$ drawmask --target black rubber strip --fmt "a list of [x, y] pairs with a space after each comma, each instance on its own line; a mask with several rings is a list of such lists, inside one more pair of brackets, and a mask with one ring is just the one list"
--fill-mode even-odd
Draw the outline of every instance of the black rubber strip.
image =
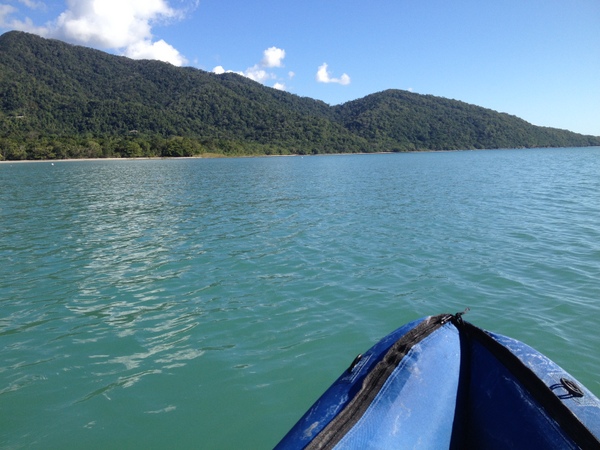
[[381, 360], [366, 377], [360, 390], [348, 404], [305, 448], [309, 450], [318, 449], [332, 449], [360, 419], [395, 369], [411, 348], [454, 317], [448, 314], [444, 314], [427, 318], [393, 344]]

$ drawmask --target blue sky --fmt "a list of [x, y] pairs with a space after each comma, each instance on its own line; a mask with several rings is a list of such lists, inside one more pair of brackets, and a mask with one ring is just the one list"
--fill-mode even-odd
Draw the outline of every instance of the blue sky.
[[600, 136], [600, 0], [376, 0], [370, 1], [344, 0], [262, 1], [220, 0], [0, 0], [0, 32], [17, 29], [136, 58], [151, 58], [210, 71], [232, 71], [244, 74], [266, 85], [333, 104], [338, 104], [391, 88], [456, 99], [518, 116], [536, 125], [555, 127]]

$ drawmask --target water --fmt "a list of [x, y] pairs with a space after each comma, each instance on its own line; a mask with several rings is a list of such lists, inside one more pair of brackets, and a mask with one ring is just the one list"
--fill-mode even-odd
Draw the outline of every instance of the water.
[[422, 316], [472, 308], [466, 318], [477, 325], [520, 339], [544, 352], [600, 396], [600, 333], [600, 148], [269, 158], [70, 162], [0, 164], [0, 447], [5, 448], [271, 448], [358, 353], [401, 324]]

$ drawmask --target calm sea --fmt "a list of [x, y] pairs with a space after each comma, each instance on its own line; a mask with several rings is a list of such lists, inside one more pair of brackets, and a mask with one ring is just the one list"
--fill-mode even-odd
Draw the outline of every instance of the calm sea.
[[471, 309], [466, 319], [479, 326], [520, 339], [548, 355], [600, 396], [600, 148], [265, 158], [58, 162], [0, 164], [0, 448], [121, 448], [271, 448], [356, 356], [393, 329], [420, 316]]

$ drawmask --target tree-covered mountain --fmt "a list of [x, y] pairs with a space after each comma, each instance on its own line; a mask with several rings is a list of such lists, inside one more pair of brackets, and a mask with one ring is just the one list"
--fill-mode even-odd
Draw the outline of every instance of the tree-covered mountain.
[[389, 90], [335, 107], [340, 121], [350, 131], [383, 149], [398, 151], [426, 149], [437, 150], [552, 147], [585, 146], [598, 145], [600, 137], [586, 136], [564, 130], [534, 126], [517, 117], [459, 101], [427, 95], [421, 95], [399, 90]]
[[600, 145], [600, 138], [575, 134], [567, 131], [534, 126], [516, 117], [457, 101], [394, 90], [378, 93], [338, 106], [330, 106], [322, 102], [269, 88], [236, 74], [215, 74], [192, 68], [180, 68], [158, 61], [134, 60], [21, 32], [10, 32], [0, 36], [0, 158], [9, 159], [126, 156], [186, 156], [209, 152], [228, 154], [292, 154], [523, 147]]

